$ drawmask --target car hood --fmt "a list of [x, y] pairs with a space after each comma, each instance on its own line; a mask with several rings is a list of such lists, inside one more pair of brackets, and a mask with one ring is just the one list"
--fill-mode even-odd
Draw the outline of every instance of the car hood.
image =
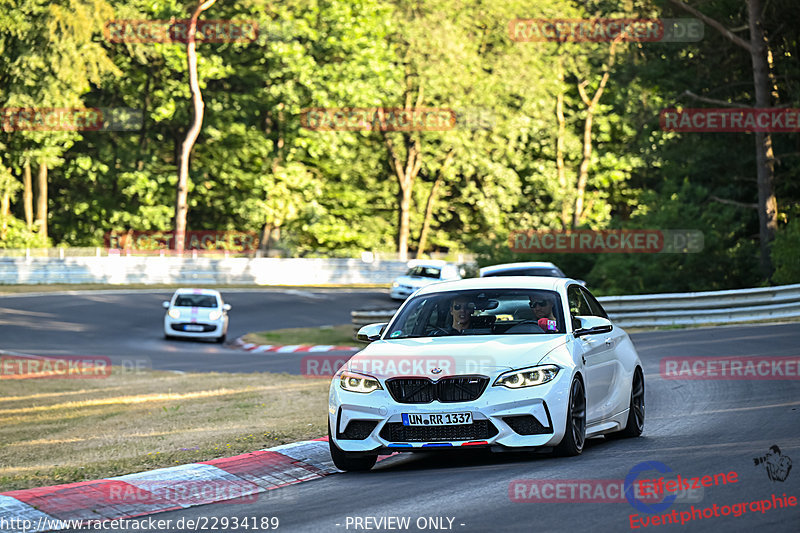
[[432, 377], [461, 374], [496, 374], [509, 370], [527, 367], [537, 364], [551, 351], [567, 342], [567, 334], [552, 335], [523, 335], [455, 337], [433, 337], [409, 339], [393, 339], [376, 341], [351, 358], [347, 366], [349, 370], [366, 373], [379, 378], [386, 378], [402, 375], [427, 376]]

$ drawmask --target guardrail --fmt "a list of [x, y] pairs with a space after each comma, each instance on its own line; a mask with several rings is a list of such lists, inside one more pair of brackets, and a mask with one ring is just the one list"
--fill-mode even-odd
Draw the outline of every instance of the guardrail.
[[[686, 293], [674, 293], [602, 297], [598, 298], [611, 319], [621, 327], [688, 325], [716, 323], [737, 323], [764, 320], [775, 320], [800, 317], [800, 284], [764, 288]], [[380, 309], [356, 310], [350, 313], [355, 334], [363, 325], [379, 322], [388, 322], [393, 316], [397, 309]]]
[[406, 263], [401, 261], [378, 261], [366, 262], [360, 259], [318, 258], [230, 258], [226, 259], [163, 257], [109, 256], [105, 257], [27, 258], [0, 258], [0, 284], [70, 284], [85, 283], [108, 284], [145, 284], [230, 285], [243, 284], [266, 285], [329, 285], [390, 284], [393, 279], [405, 273], [407, 269]]

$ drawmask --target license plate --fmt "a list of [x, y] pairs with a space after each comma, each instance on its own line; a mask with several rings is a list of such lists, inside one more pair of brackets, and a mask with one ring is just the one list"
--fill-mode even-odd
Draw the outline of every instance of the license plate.
[[438, 413], [416, 414], [410, 414], [402, 413], [402, 421], [404, 426], [437, 426], [460, 425], [468, 425], [472, 423], [471, 413]]
[[187, 331], [202, 332], [204, 328], [200, 325], [185, 325], [183, 330]]

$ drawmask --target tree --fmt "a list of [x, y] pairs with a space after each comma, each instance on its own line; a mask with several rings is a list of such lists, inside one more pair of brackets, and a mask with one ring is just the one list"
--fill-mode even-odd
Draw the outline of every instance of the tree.
[[[680, 0], [669, 0], [672, 4], [696, 16], [715, 29], [723, 36], [738, 46], [749, 52], [752, 64], [755, 107], [761, 109], [771, 108], [770, 97], [770, 71], [768, 59], [771, 55], [768, 44], [768, 40], [763, 29], [763, 8], [761, 0], [747, 0], [750, 41], [745, 41], [720, 23]], [[755, 132], [760, 254], [762, 275], [767, 279], [772, 275], [773, 267], [770, 255], [770, 243], [774, 239], [777, 226], [777, 202], [774, 190], [774, 157], [771, 134], [765, 132]], [[720, 105], [729, 105], [729, 103], [716, 101]], [[714, 101], [705, 97], [706, 102]]]
[[198, 18], [201, 13], [211, 7], [217, 0], [207, 0], [204, 2], [200, 2], [193, 13], [188, 26], [187, 60], [194, 112], [194, 120], [181, 147], [179, 173], [175, 211], [175, 249], [178, 254], [182, 254], [184, 250], [186, 223], [188, 209], [187, 200], [188, 195], [189, 163], [192, 148], [200, 132], [203, 120], [204, 104], [198, 81], [197, 68], [196, 41], [196, 31]]

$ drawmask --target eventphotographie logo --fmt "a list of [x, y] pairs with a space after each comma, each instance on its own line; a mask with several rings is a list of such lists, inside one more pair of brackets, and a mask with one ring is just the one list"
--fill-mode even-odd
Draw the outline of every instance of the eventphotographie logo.
[[662, 230], [639, 229], [635, 230], [575, 230], [559, 231], [515, 230], [509, 233], [509, 246], [512, 251], [518, 253], [696, 253], [702, 251], [704, 243], [703, 234], [700, 230]]
[[668, 108], [661, 111], [659, 119], [662, 131], [679, 132], [800, 132], [800, 108], [771, 108], [767, 109], [755, 108]]
[[308, 108], [301, 111], [300, 117], [302, 128], [318, 131], [445, 131], [454, 129], [457, 122], [457, 115], [452, 109], [419, 107], [412, 108], [356, 107], [346, 108]]
[[764, 465], [768, 478], [773, 482], [778, 481], [783, 482], [787, 479], [792, 467], [792, 462], [789, 457], [781, 453], [780, 448], [776, 445], [772, 445], [764, 456], [753, 458], [755, 466]]
[[[108, 41], [116, 43], [186, 43], [190, 40], [188, 36], [190, 20], [147, 20], [128, 19], [107, 21], [104, 28], [104, 35]], [[199, 42], [214, 43], [252, 42], [257, 40], [259, 34], [258, 23], [253, 20], [199, 20], [196, 24], [195, 40]]]

